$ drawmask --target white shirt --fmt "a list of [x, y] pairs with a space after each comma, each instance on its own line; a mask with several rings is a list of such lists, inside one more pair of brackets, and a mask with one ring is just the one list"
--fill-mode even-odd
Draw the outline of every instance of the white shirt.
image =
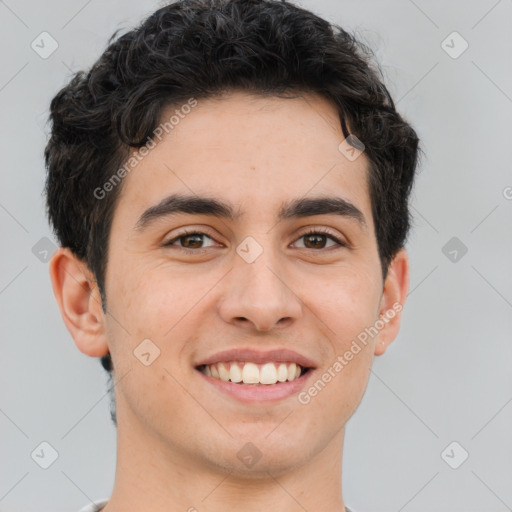
[[[107, 504], [108, 500], [109, 499], [104, 499], [88, 505], [81, 509], [79, 512], [98, 512]], [[354, 512], [356, 511], [352, 511], [347, 507], [345, 505], [346, 511], [347, 512]]]
[[98, 512], [107, 504], [108, 500], [109, 499], [105, 499], [92, 503], [91, 503], [82, 508], [79, 512]]

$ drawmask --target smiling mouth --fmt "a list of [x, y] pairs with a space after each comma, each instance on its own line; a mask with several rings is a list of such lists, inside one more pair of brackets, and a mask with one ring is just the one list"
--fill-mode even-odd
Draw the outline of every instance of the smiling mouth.
[[296, 380], [312, 369], [308, 367], [304, 367], [293, 362], [269, 362], [262, 364], [258, 364], [250, 362], [231, 361], [229, 362], [220, 362], [213, 364], [203, 365], [199, 365], [196, 369], [205, 375], [212, 378], [241, 385], [264, 386], [278, 385], [286, 382], [290, 382]]

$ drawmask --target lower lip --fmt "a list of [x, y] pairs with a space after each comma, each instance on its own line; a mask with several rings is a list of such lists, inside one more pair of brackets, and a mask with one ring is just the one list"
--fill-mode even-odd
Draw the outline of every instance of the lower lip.
[[248, 384], [240, 384], [229, 381], [224, 381], [220, 379], [205, 375], [201, 371], [196, 369], [197, 372], [210, 384], [214, 386], [219, 390], [243, 402], [248, 402], [252, 403], [259, 402], [268, 402], [281, 400], [289, 397], [299, 392], [306, 384], [315, 370], [310, 369], [298, 378], [292, 381], [267, 385], [263, 384], [254, 385]]

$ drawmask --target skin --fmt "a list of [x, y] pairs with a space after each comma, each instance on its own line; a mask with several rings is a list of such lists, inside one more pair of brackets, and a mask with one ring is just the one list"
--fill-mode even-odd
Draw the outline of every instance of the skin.
[[[270, 404], [244, 404], [219, 392], [195, 371], [193, 364], [221, 350], [245, 347], [265, 350], [283, 346], [310, 357], [317, 367], [311, 385], [346, 351], [357, 336], [398, 303], [403, 304], [408, 291], [409, 267], [405, 249], [396, 255], [383, 282], [367, 181], [368, 161], [364, 153], [351, 162], [337, 148], [344, 139], [335, 107], [323, 98], [310, 94], [292, 99], [256, 96], [234, 91], [217, 100], [202, 100], [126, 177], [113, 220], [106, 277], [107, 314], [103, 313], [94, 276], [68, 249], [59, 249], [51, 261], [50, 270], [55, 295], [65, 322], [80, 351], [96, 358], [110, 351], [115, 366], [118, 451], [115, 487], [104, 512], [145, 510], [149, 512], [246, 510], [310, 511], [343, 512], [341, 473], [345, 424], [355, 412], [365, 392], [374, 355], [382, 355], [398, 333], [401, 316], [399, 312], [306, 406], [295, 395]], [[135, 229], [140, 214], [172, 193], [198, 194], [227, 201], [244, 213], [236, 222], [206, 215], [181, 214], [158, 219], [142, 230]], [[351, 218], [330, 214], [276, 221], [281, 202], [325, 194], [351, 201], [364, 215], [366, 227]], [[160, 349], [160, 356], [145, 367], [132, 351], [147, 337]], [[250, 264], [235, 252], [246, 236], [253, 236], [264, 252]], [[339, 246], [327, 236], [315, 247], [303, 235], [311, 227], [323, 228], [349, 245]], [[247, 468], [236, 455], [249, 440], [261, 453], [261, 460]], [[181, 234], [185, 227], [207, 232], [203, 239], [178, 239], [171, 248], [161, 246]], [[187, 243], [200, 254], [187, 254], [182, 250]], [[163, 113], [167, 120], [176, 106]]]

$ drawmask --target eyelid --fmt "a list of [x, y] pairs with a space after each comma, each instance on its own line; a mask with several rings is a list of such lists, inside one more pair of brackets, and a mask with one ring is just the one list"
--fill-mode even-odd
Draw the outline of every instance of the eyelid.
[[310, 234], [321, 234], [325, 235], [329, 237], [338, 244], [343, 247], [350, 247], [350, 244], [346, 238], [337, 234], [333, 232], [328, 228], [321, 226], [307, 226], [306, 231], [300, 232], [296, 239], [299, 239]]
[[[215, 237], [209, 229], [205, 227], [199, 228], [184, 228], [183, 231], [180, 231], [172, 237], [162, 243], [162, 246], [170, 246], [174, 242], [175, 242], [181, 238], [191, 235], [205, 235], [214, 241], [218, 243]], [[187, 250], [191, 250], [186, 248], [180, 246], [180, 249]], [[198, 251], [202, 249], [192, 249], [192, 251]]]
[[[333, 249], [352, 246], [345, 238], [333, 233], [330, 229], [323, 226], [307, 226], [304, 230], [299, 232], [296, 236], [293, 243], [306, 236], [316, 234], [321, 234], [328, 237], [337, 244], [337, 247], [332, 247], [329, 249]], [[169, 247], [181, 238], [191, 235], [204, 235], [217, 243], [216, 237], [205, 226], [200, 228], [185, 228], [170, 239], [162, 243], [162, 247]], [[177, 247], [181, 250], [186, 252], [195, 253], [206, 250], [208, 248], [190, 249], [185, 247], [181, 247], [178, 245]], [[316, 252], [324, 252], [330, 248], [325, 249], [310, 249]], [[308, 250], [309, 248], [299, 248]]]

